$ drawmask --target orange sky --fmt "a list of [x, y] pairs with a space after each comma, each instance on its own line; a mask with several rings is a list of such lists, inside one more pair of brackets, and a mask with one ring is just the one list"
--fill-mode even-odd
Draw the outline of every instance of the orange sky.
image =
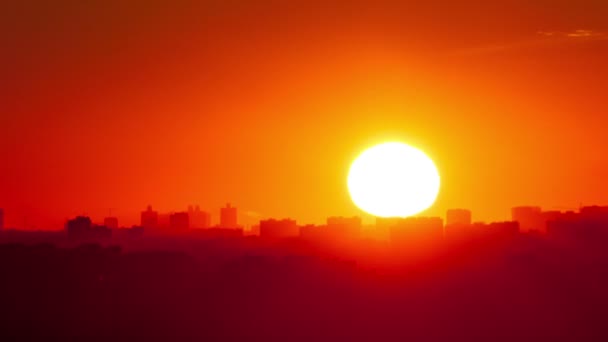
[[293, 217], [302, 223], [321, 223], [326, 216], [361, 214], [347, 196], [346, 175], [351, 160], [366, 147], [388, 140], [401, 140], [423, 149], [436, 161], [442, 176], [442, 189], [436, 205], [423, 215], [442, 215], [448, 207], [472, 208], [475, 220], [507, 219], [513, 205], [538, 204], [548, 209], [576, 207], [580, 204], [608, 203], [607, 156], [608, 32], [608, 2], [603, 0], [571, 1], [424, 1], [414, 2], [377, 0], [307, 1], [134, 1], [82, 1], [7, 1], [0, 4], [0, 73], [0, 206], [6, 209], [7, 225], [22, 225], [59, 228], [67, 217], [86, 213], [99, 223], [111, 207], [123, 224], [137, 224], [139, 211], [150, 203], [162, 211], [182, 210], [190, 203], [211, 210], [216, 223], [219, 206], [229, 200], [240, 208], [246, 224], [264, 217]]

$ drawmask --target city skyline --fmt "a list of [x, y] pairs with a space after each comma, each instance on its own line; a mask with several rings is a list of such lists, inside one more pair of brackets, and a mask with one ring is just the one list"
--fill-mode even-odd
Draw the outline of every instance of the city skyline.
[[608, 100], [608, 0], [0, 0], [0, 341], [63, 341], [80, 340], [325, 342], [462, 341], [608, 341]]
[[[596, 204], [574, 208], [543, 208], [539, 206], [515, 206], [510, 208], [510, 215], [507, 219], [486, 221], [476, 219], [472, 210], [464, 208], [456, 208], [448, 209], [443, 215], [435, 216], [430, 216], [423, 213], [404, 217], [393, 217], [383, 218], [365, 214], [351, 216], [329, 215], [321, 222], [303, 222], [292, 216], [278, 217], [266, 217], [258, 216], [257, 220], [245, 220], [251, 223], [245, 224], [241, 218], [246, 215], [241, 214], [238, 208], [227, 202], [223, 207], [216, 209], [217, 215], [203, 209], [196, 205], [189, 205], [186, 210], [160, 211], [150, 205], [140, 212], [139, 219], [136, 223], [124, 222], [115, 216], [105, 216], [101, 218], [92, 218], [85, 214], [79, 214], [65, 220], [60, 228], [55, 229], [32, 227], [7, 226], [4, 219], [5, 210], [0, 207], [0, 229], [33, 230], [45, 231], [64, 230], [69, 222], [75, 218], [86, 218], [92, 224], [109, 228], [113, 230], [138, 227], [153, 231], [177, 232], [181, 231], [219, 228], [224, 229], [239, 229], [246, 232], [259, 231], [262, 222], [291, 222], [299, 228], [306, 227], [319, 227], [331, 225], [331, 221], [350, 220], [356, 220], [359, 226], [373, 229], [379, 227], [379, 222], [384, 222], [424, 219], [440, 219], [443, 227], [451, 226], [511, 222], [519, 222], [521, 232], [533, 231], [546, 232], [546, 222], [571, 214], [582, 214], [597, 210], [608, 213], [608, 205], [600, 205]], [[372, 219], [365, 220], [365, 216]]]
[[[126, 226], [137, 225], [141, 223], [140, 216], [141, 208], [126, 210], [114, 207], [105, 209], [72, 211], [68, 214], [63, 215], [49, 221], [45, 221], [35, 215], [41, 210], [33, 207], [27, 213], [20, 210], [16, 213], [7, 210], [0, 206], [3, 210], [2, 216], [5, 227], [18, 227], [22, 229], [62, 230], [66, 220], [72, 217], [81, 216], [92, 217], [101, 222], [106, 218], [116, 218]], [[518, 207], [539, 207], [546, 211], [576, 211], [583, 207], [602, 204], [586, 203], [581, 201], [569, 206], [564, 205], [544, 207], [524, 202], [504, 209], [500, 215], [483, 219], [484, 215], [477, 215], [480, 222], [505, 221], [512, 217], [512, 209]], [[204, 219], [219, 224], [221, 203], [227, 204], [221, 201], [216, 207], [206, 207], [196, 204], [187, 204], [181, 207], [165, 208], [154, 207], [157, 211], [168, 214], [184, 212], [189, 212], [195, 207], [210, 216]], [[252, 210], [243, 209], [239, 211], [239, 222], [243, 222], [246, 228], [259, 222], [260, 218], [284, 217], [295, 216], [288, 213], [282, 215], [266, 215]], [[346, 217], [353, 216], [361, 217], [364, 222], [368, 224], [375, 222], [376, 216], [364, 212], [355, 208], [353, 210], [337, 215]], [[474, 213], [473, 209], [456, 206], [452, 208], [448, 208], [442, 213], [438, 213], [434, 207], [411, 217], [432, 216], [447, 218], [446, 212], [453, 209], [465, 209]], [[324, 222], [327, 217], [335, 216], [337, 213], [329, 213], [322, 215], [318, 215], [318, 219], [305, 222], [309, 224], [319, 224]]]

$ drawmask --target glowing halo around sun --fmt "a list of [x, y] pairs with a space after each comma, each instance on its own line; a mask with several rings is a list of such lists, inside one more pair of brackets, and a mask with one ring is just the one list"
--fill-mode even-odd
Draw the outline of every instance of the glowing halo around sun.
[[390, 142], [371, 147], [358, 156], [351, 165], [348, 176], [348, 190], [355, 205], [363, 211], [378, 217], [408, 217], [419, 213], [429, 208], [435, 201], [439, 192], [440, 184], [440, 178], [439, 173], [433, 161], [425, 153], [420, 150], [405, 144], [396, 142]]

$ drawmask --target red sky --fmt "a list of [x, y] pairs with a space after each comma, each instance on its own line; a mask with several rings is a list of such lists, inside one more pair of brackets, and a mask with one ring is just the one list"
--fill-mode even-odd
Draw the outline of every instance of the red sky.
[[442, 176], [442, 189], [436, 205], [423, 215], [442, 215], [448, 207], [472, 208], [475, 220], [507, 219], [513, 205], [538, 204], [547, 209], [576, 208], [579, 204], [608, 203], [608, 154], [606, 99], [608, 88], [608, 4], [605, 0], [561, 1], [387, 1], [383, 0], [301, 1], [58, 1], [34, 1], [4, 1], [0, 6], [0, 207], [5, 207], [8, 225], [22, 225], [25, 216], [28, 226], [60, 228], [67, 217], [86, 213], [99, 223], [111, 207], [123, 224], [136, 224], [140, 210], [150, 203], [162, 211], [182, 210], [189, 204], [199, 204], [217, 217], [218, 208], [229, 200], [240, 208], [246, 224], [262, 217], [293, 217], [302, 223], [323, 221], [326, 216], [361, 214], [347, 196], [346, 175], [351, 160], [366, 147], [388, 140], [401, 140], [423, 149], [436, 161]]

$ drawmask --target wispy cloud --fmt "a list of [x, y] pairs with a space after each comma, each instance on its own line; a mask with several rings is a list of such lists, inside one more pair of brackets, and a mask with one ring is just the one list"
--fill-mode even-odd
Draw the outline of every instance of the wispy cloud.
[[570, 31], [561, 31], [545, 30], [537, 31], [536, 34], [527, 39], [518, 40], [482, 46], [468, 48], [455, 51], [455, 55], [476, 55], [530, 48], [544, 48], [569, 44], [594, 41], [599, 41], [608, 40], [608, 32], [585, 29], [579, 29]]
[[262, 216], [263, 215], [255, 211], [246, 211], [245, 214], [246, 216], [254, 218], [257, 218]]
[[554, 31], [538, 31], [537, 34], [538, 35], [542, 36], [551, 37], [555, 36], [558, 33]]
[[566, 32], [558, 31], [538, 31], [537, 34], [538, 35], [546, 37], [577, 38], [606, 38], [606, 33], [604, 32], [586, 29], [579, 29], [571, 31]]

